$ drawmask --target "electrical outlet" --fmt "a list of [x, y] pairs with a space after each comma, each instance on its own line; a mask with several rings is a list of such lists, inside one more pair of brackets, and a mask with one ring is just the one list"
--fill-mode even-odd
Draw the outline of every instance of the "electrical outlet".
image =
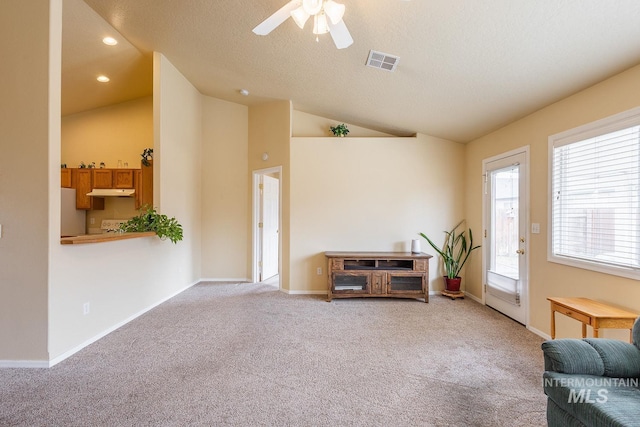
[[95, 218], [91, 217], [90, 220], [90, 224], [93, 225], [95, 224]]
[[322, 275], [322, 267], [318, 267], [317, 270], [317, 275]]
[[91, 303], [87, 302], [83, 304], [83, 313], [84, 315], [88, 315], [90, 312], [90, 304]]

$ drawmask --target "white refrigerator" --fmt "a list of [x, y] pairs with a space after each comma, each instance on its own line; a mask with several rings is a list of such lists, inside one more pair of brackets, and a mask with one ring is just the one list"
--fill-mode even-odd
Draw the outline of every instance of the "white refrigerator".
[[86, 234], [86, 211], [76, 209], [76, 190], [69, 188], [61, 188], [61, 237], [76, 236]]

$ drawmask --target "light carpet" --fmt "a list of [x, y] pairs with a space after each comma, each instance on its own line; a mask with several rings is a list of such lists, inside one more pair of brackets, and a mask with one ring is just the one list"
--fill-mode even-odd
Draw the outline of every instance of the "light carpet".
[[13, 426], [345, 426], [545, 426], [546, 399], [542, 390], [542, 339], [506, 317], [469, 299], [455, 300], [433, 295], [429, 304], [413, 299], [337, 299], [328, 304], [322, 296], [287, 295], [266, 284], [200, 283], [112, 333], [50, 369], [0, 369], [0, 426]]

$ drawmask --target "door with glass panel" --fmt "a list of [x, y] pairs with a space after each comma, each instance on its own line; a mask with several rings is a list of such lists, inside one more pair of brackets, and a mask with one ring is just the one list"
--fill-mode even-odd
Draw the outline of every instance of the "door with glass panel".
[[527, 151], [516, 151], [484, 161], [485, 194], [484, 204], [485, 208], [484, 221], [485, 230], [484, 249], [484, 291], [485, 303], [522, 324], [527, 324], [528, 296], [528, 249], [527, 218], [528, 192]]

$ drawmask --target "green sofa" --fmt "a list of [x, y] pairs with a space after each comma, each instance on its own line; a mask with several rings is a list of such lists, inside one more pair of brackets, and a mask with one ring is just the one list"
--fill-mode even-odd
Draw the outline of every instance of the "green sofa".
[[549, 426], [575, 427], [590, 426], [640, 426], [640, 317], [635, 321], [632, 334], [633, 345], [622, 341], [600, 338], [570, 339], [561, 339], [545, 341], [542, 345], [544, 355], [545, 371], [543, 375], [543, 384], [544, 392], [547, 396], [547, 421]]

